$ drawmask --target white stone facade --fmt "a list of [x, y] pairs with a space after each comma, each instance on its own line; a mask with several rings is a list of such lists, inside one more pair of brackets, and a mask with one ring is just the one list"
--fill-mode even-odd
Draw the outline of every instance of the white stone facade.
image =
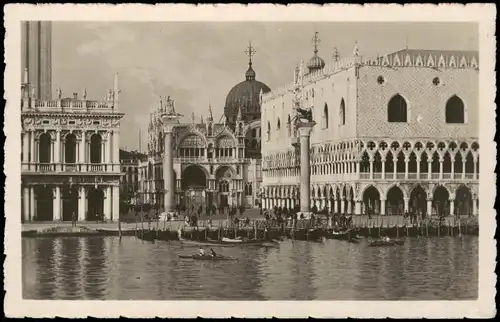
[[116, 74], [114, 88], [109, 90], [106, 99], [99, 101], [87, 100], [86, 91], [80, 99], [76, 93], [70, 98], [63, 98], [59, 89], [57, 99], [48, 101], [38, 100], [33, 94], [27, 81], [22, 86], [21, 112], [22, 128], [21, 138], [22, 152], [22, 218], [23, 222], [36, 221], [70, 221], [74, 215], [80, 220], [93, 220], [98, 216], [108, 221], [119, 219], [119, 181], [122, 176], [119, 157], [120, 131], [120, 121], [124, 114], [119, 111], [118, 78]]
[[277, 206], [290, 208], [299, 202], [300, 162], [296, 130], [293, 125], [295, 92], [298, 83], [300, 89], [301, 107], [311, 107], [314, 121], [318, 124], [312, 129], [310, 162], [311, 174], [310, 201], [319, 209], [326, 208], [334, 212], [361, 214], [369, 212], [384, 214], [401, 214], [407, 211], [427, 214], [446, 213], [477, 214], [478, 206], [479, 161], [478, 116], [479, 104], [478, 93], [479, 77], [478, 52], [405, 50], [372, 60], [363, 60], [356, 49], [353, 55], [333, 62], [321, 70], [305, 75], [302, 67], [297, 69], [294, 83], [262, 95], [263, 206], [268, 209]]

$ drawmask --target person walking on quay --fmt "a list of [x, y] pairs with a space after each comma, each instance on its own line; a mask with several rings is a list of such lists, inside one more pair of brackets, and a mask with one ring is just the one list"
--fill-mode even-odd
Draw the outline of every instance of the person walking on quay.
[[72, 227], [76, 227], [76, 223], [77, 219], [76, 212], [73, 211], [72, 214]]

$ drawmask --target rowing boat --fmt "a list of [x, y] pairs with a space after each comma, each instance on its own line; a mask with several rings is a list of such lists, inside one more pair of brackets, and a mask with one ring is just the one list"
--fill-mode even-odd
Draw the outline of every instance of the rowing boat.
[[262, 240], [252, 240], [236, 242], [223, 241], [211, 240], [200, 241], [192, 240], [180, 239], [181, 244], [187, 246], [191, 245], [192, 246], [206, 246], [227, 247], [250, 246], [260, 246], [258, 247], [264, 246], [269, 247], [269, 242]]
[[396, 239], [392, 240], [394, 239], [386, 240], [381, 239], [379, 240], [375, 240], [369, 241], [369, 247], [374, 247], [389, 246], [404, 245], [404, 240]]
[[236, 258], [231, 258], [225, 257], [221, 255], [214, 256], [210, 255], [206, 255], [194, 254], [192, 255], [178, 255], [179, 258], [184, 259], [203, 260], [236, 260]]

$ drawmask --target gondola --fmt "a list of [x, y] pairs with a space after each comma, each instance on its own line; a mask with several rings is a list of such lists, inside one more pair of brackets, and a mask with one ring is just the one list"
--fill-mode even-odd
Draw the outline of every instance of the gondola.
[[368, 246], [370, 247], [374, 247], [393, 246], [404, 245], [404, 240], [398, 239], [393, 239], [387, 240], [383, 239], [380, 239], [376, 240], [370, 240]]
[[219, 261], [224, 260], [235, 260], [238, 258], [231, 258], [220, 255], [215, 256], [215, 257], [211, 255], [206, 255], [195, 254], [191, 255], [178, 255], [179, 258], [184, 259], [203, 260], [215, 260]]
[[246, 240], [248, 241], [243, 240], [238, 242], [211, 240], [210, 239], [201, 241], [182, 239], [180, 239], [181, 244], [187, 246], [205, 246], [228, 247], [236, 247], [249, 246], [264, 247], [268, 247], [273, 243], [268, 241], [262, 240]]

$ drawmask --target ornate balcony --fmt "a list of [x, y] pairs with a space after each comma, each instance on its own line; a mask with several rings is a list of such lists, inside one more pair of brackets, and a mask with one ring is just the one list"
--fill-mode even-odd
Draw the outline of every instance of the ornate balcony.
[[22, 174], [58, 173], [62, 174], [89, 173], [89, 174], [96, 173], [111, 173], [115, 174], [121, 172], [120, 164], [108, 164], [86, 163], [83, 164], [79, 163], [22, 163]]

